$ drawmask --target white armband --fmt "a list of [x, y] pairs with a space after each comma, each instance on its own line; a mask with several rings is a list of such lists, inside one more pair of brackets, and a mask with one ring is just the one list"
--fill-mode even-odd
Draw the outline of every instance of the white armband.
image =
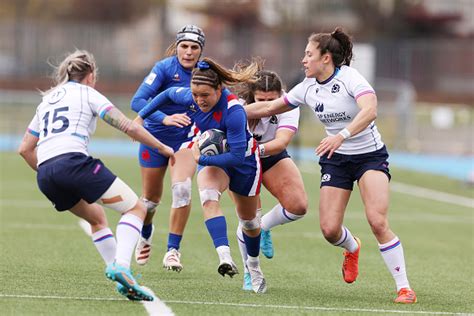
[[338, 134], [339, 134], [345, 139], [349, 138], [350, 136], [351, 138], [351, 134], [350, 131], [346, 128], [342, 129]]
[[265, 148], [263, 144], [259, 144], [258, 147], [259, 154], [260, 156], [264, 156], [265, 152]]

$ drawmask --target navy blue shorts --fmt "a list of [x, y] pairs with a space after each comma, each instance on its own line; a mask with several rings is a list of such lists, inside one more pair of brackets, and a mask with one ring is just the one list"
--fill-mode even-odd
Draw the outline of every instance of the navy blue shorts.
[[358, 181], [367, 170], [378, 170], [384, 172], [390, 180], [391, 176], [389, 172], [388, 163], [389, 155], [385, 146], [376, 151], [364, 154], [348, 155], [333, 153], [331, 159], [327, 159], [327, 154], [320, 157], [319, 163], [321, 167], [321, 187], [326, 186], [336, 187], [348, 190], [352, 190], [354, 181]]
[[[254, 196], [260, 193], [262, 177], [261, 166], [260, 160], [257, 161], [256, 153], [252, 155], [247, 157], [246, 157], [243, 163], [237, 166], [233, 167], [220, 167], [228, 176], [230, 180], [229, 186], [229, 190], [240, 195], [245, 196]], [[206, 166], [198, 165], [198, 173]]]
[[[139, 162], [141, 167], [148, 168], [157, 168], [169, 165], [168, 164], [169, 158], [159, 153], [157, 149], [148, 146], [140, 143], [139, 148]], [[191, 148], [192, 144], [192, 138], [189, 138], [184, 141], [182, 140], [161, 140], [161, 142], [171, 147], [176, 152], [183, 148]]]
[[40, 164], [38, 168], [37, 177], [37, 182], [41, 191], [53, 204], [57, 211], [63, 211], [68, 210], [78, 203], [82, 198], [89, 203], [94, 203], [103, 195], [116, 179], [116, 176], [98, 159], [93, 158], [80, 153], [69, 153], [54, 157]]
[[271, 168], [277, 163], [281, 160], [287, 158], [291, 158], [286, 149], [281, 152], [275, 155], [270, 156], [263, 158], [261, 158], [262, 170], [263, 174], [264, 173]]

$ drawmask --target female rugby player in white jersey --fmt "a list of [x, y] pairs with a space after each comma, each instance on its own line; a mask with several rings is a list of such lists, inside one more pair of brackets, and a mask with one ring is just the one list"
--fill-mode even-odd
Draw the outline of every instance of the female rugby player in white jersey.
[[[306, 214], [308, 203], [303, 181], [300, 172], [288, 153], [286, 149], [296, 133], [298, 128], [300, 110], [297, 108], [291, 111], [256, 120], [249, 120], [250, 129], [258, 143], [262, 168], [262, 183], [271, 194], [277, 198], [278, 202], [271, 210], [262, 217], [261, 224], [261, 251], [268, 258], [272, 258], [274, 253], [270, 230], [275, 226], [289, 223], [298, 220]], [[274, 72], [261, 69], [257, 74], [257, 80], [243, 85], [237, 89], [239, 95], [248, 104], [258, 101], [268, 101], [277, 99], [283, 94], [281, 78]], [[252, 290], [250, 274], [246, 268], [247, 254], [241, 227], [239, 225], [237, 232], [240, 250], [244, 264], [244, 290]], [[259, 213], [262, 206], [259, 204]]]
[[[146, 213], [146, 207], [129, 186], [111, 172], [101, 161], [90, 156], [87, 148], [91, 135], [95, 130], [97, 119], [99, 115], [104, 121], [138, 141], [158, 150], [161, 154], [174, 159], [173, 150], [156, 139], [140, 125], [133, 122], [122, 114], [107, 98], [94, 89], [97, 77], [97, 68], [94, 58], [89, 52], [78, 50], [65, 58], [55, 70], [55, 86], [43, 94], [43, 100], [38, 107], [19, 148], [19, 152], [31, 168], [37, 171], [37, 180], [40, 190], [53, 204], [57, 211], [69, 211], [88, 222], [91, 226], [93, 242], [107, 265], [105, 273], [108, 278], [118, 282], [117, 290], [132, 300], [153, 300], [153, 296], [138, 285], [130, 270], [130, 261], [141, 230]], [[116, 240], [108, 225], [104, 210], [99, 203], [123, 214], [116, 228]]]
[[246, 107], [249, 119], [269, 116], [287, 111], [304, 104], [310, 106], [320, 121], [325, 125], [327, 137], [322, 140], [316, 149], [316, 154], [320, 155], [321, 177], [320, 202], [319, 210], [320, 224], [323, 235], [331, 244], [344, 248], [343, 278], [348, 283], [354, 282], [358, 275], [358, 260], [361, 244], [343, 224], [344, 213], [352, 191], [354, 181], [358, 182], [367, 219], [378, 242], [381, 254], [396, 283], [397, 295], [395, 302], [409, 304], [416, 303], [416, 296], [408, 282], [402, 245], [398, 237], [393, 233], [388, 224], [389, 184], [388, 154], [374, 121], [377, 115], [377, 98], [372, 87], [350, 64], [352, 57], [352, 43], [348, 35], [337, 27], [334, 32], [313, 34], [309, 37], [302, 63], [304, 67], [306, 78], [286, 95], [273, 101], [255, 103]]

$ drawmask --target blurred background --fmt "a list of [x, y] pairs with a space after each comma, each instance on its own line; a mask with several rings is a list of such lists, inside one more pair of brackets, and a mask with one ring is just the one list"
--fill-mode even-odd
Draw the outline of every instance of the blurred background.
[[[47, 90], [51, 85], [49, 62], [57, 62], [76, 48], [89, 50], [96, 56], [101, 77], [96, 88], [108, 97], [130, 117], [134, 117], [129, 105], [130, 99], [155, 62], [162, 58], [165, 50], [174, 40], [176, 31], [186, 24], [197, 24], [207, 33], [204, 54], [229, 67], [238, 61], [261, 55], [266, 61], [266, 68], [277, 71], [290, 89], [304, 78], [300, 63], [309, 34], [313, 32], [330, 32], [339, 25], [352, 35], [355, 43], [355, 59], [353, 64], [375, 87], [379, 100], [379, 114], [377, 124], [391, 153], [391, 163], [396, 166], [443, 174], [470, 182], [474, 181], [473, 119], [474, 115], [474, 0], [181, 0], [2, 0], [0, 6], [0, 150], [15, 150], [41, 99], [37, 89]], [[315, 159], [313, 149], [325, 135], [322, 126], [308, 109], [303, 109], [300, 132], [293, 145], [295, 159]], [[112, 148], [114, 139], [124, 141], [123, 136], [102, 124], [98, 129], [96, 138], [106, 140], [98, 146]], [[120, 141], [115, 153], [127, 152]]]

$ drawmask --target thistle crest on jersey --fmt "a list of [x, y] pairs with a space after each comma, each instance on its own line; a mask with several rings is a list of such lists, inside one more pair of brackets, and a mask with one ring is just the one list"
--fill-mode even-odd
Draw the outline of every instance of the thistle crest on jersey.
[[226, 136], [224, 132], [218, 129], [211, 129], [203, 132], [200, 136], [198, 140], [198, 147], [200, 151], [201, 155], [210, 156], [221, 154], [228, 151], [228, 148]]

